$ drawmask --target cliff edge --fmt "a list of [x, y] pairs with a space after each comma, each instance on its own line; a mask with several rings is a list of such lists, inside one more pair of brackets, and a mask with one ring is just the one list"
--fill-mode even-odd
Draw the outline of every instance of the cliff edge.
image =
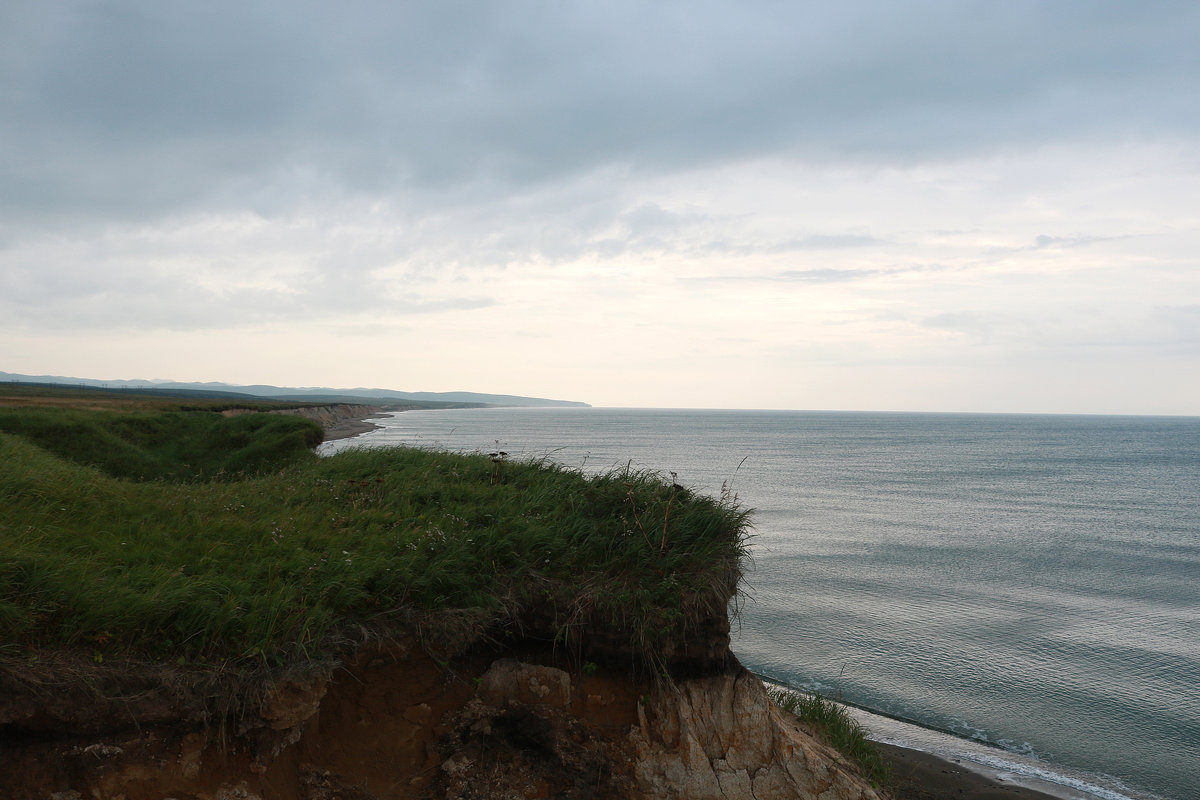
[[99, 694], [90, 700], [45, 685], [41, 694], [24, 685], [24, 703], [14, 703], [19, 676], [6, 674], [0, 715], [0, 796], [17, 800], [255, 800], [370, 800], [388, 798], [507, 800], [514, 798], [598, 798], [722, 800], [878, 800], [879, 796], [838, 753], [823, 745], [770, 703], [762, 683], [730, 657], [709, 673], [674, 682], [637, 677], [591, 664], [572, 670], [550, 648], [480, 649], [448, 659], [413, 637], [365, 646], [337, 667], [272, 680], [245, 692], [226, 717], [204, 711], [205, 701], [220, 696], [219, 681], [201, 681], [180, 690], [178, 673], [123, 686], [112, 675], [107, 686], [92, 680]]
[[[0, 418], [0, 711], [0, 800], [365, 800], [369, 798], [674, 798], [870, 800], [878, 796], [838, 754], [822, 746], [771, 704], [761, 683], [730, 654], [728, 606], [738, 590], [749, 518], [727, 487], [713, 499], [655, 474], [626, 468], [589, 476], [544, 461], [510, 462], [504, 453], [460, 455], [404, 448], [356, 449], [317, 459], [313, 422], [273, 415], [139, 410], [12, 409]], [[331, 407], [329, 419], [351, 412]]]

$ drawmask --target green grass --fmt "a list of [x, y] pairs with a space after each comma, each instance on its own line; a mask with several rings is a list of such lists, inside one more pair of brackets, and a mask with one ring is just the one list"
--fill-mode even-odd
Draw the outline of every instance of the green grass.
[[812, 729], [819, 738], [854, 762], [875, 786], [888, 786], [891, 781], [891, 767], [877, 746], [867, 738], [867, 733], [857, 721], [852, 718], [844, 706], [820, 694], [810, 694], [782, 688], [769, 689], [771, 700], [780, 708], [796, 717]]
[[700, 497], [653, 474], [628, 470], [592, 477], [544, 463], [497, 462], [484, 455], [464, 456], [410, 449], [351, 450], [318, 459], [301, 446], [312, 438], [296, 417], [252, 414], [224, 419], [204, 412], [112, 415], [67, 411], [58, 426], [25, 409], [0, 413], [0, 524], [0, 653], [29, 655], [45, 648], [83, 648], [99, 660], [121, 655], [168, 661], [284, 666], [331, 653], [348, 634], [385, 634], [402, 621], [452, 611], [491, 628], [494, 636], [530, 616], [548, 624], [563, 640], [597, 627], [624, 638], [652, 666], [663, 644], [709, 613], [722, 613], [739, 580], [748, 518], [732, 499]]
[[214, 411], [198, 411], [110, 413], [72, 409], [36, 408], [0, 408], [0, 431], [23, 437], [59, 457], [85, 465], [94, 465], [110, 476], [124, 478], [186, 480], [261, 471], [314, 456], [310, 450], [323, 439], [323, 431], [317, 423], [296, 416], [249, 413], [226, 417]]

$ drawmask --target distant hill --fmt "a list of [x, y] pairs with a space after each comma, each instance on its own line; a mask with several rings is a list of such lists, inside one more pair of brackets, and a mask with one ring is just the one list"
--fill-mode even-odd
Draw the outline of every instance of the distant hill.
[[312, 402], [382, 404], [408, 402], [442, 404], [515, 407], [589, 407], [588, 403], [509, 395], [479, 393], [462, 391], [452, 392], [410, 392], [373, 388], [360, 388], [343, 389], [323, 387], [309, 387], [297, 388], [266, 385], [237, 385], [220, 382], [184, 382], [153, 380], [102, 380], [72, 377], [42, 375], [37, 376], [0, 372], [0, 381], [45, 384], [161, 393], [178, 392], [202, 392], [210, 396], [249, 396], [266, 399]]

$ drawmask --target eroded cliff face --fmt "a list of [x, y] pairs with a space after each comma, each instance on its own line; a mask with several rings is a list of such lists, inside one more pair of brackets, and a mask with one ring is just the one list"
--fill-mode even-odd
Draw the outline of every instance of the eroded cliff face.
[[477, 653], [443, 662], [412, 639], [364, 648], [336, 670], [276, 681], [241, 718], [165, 720], [158, 711], [138, 720], [136, 696], [107, 703], [103, 725], [95, 719], [78, 729], [56, 727], [51, 719], [12, 707], [0, 719], [0, 797], [16, 800], [118, 800], [252, 800], [365, 800], [369, 798], [626, 798], [879, 800], [877, 795], [838, 754], [820, 744], [772, 706], [760, 681], [728, 658], [719, 671], [670, 684], [592, 668], [561, 669], [552, 652]]
[[794, 798], [818, 798], [822, 800], [878, 800], [879, 796], [837, 752], [823, 745], [772, 704], [760, 679], [740, 667], [725, 674], [691, 680], [655, 693], [638, 707], [639, 723], [627, 737], [635, 751], [634, 770], [640, 797], [727, 800], [790, 800]]
[[312, 406], [272, 411], [271, 413], [301, 416], [315, 421], [325, 427], [329, 428], [348, 420], [358, 420], [380, 411], [382, 407], [343, 403], [320, 406]]

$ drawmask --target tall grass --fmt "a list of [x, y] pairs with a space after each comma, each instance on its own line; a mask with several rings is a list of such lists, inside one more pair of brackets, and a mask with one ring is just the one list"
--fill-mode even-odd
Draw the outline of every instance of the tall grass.
[[320, 425], [301, 417], [253, 413], [226, 417], [213, 411], [108, 413], [70, 409], [20, 408], [0, 410], [0, 431], [17, 434], [66, 460], [95, 466], [111, 476], [138, 479], [202, 479], [225, 473], [244, 473], [275, 467], [293, 460], [313, 457], [311, 450], [324, 437]]
[[[327, 653], [345, 631], [383, 631], [411, 613], [463, 610], [498, 627], [514, 621], [514, 611], [533, 611], [568, 634], [571, 625], [603, 625], [647, 654], [708, 612], [721, 611], [738, 581], [747, 516], [731, 499], [699, 497], [653, 474], [626, 470], [591, 478], [547, 463], [518, 463], [410, 449], [349, 450], [328, 458], [249, 459], [245, 463], [274, 463], [272, 470], [231, 475], [235, 454], [251, 453], [262, 441], [286, 441], [297, 432], [276, 430], [275, 421], [296, 422], [295, 418], [246, 415], [221, 423], [223, 456], [207, 460], [195, 445], [142, 448], [157, 460], [152, 480], [127, 480], [138, 458], [105, 456], [102, 447], [37, 423], [20, 435], [0, 434], [0, 628], [0, 649], [27, 653], [46, 646], [84, 648], [99, 660], [121, 653], [162, 660], [282, 664]], [[137, 424], [191, 426], [195, 423], [169, 415]], [[141, 443], [127, 428], [120, 428], [122, 441]]]

